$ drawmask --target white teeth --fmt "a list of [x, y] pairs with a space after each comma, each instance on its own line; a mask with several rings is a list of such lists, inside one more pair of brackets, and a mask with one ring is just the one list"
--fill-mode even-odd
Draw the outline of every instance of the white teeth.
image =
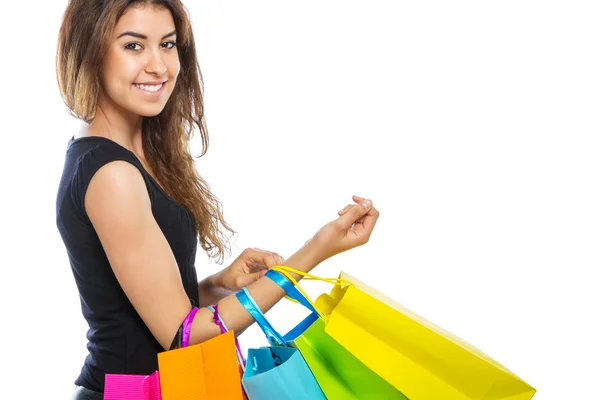
[[143, 90], [150, 92], [154, 92], [159, 91], [163, 84], [161, 82], [161, 84], [153, 86], [135, 84], [135, 86]]

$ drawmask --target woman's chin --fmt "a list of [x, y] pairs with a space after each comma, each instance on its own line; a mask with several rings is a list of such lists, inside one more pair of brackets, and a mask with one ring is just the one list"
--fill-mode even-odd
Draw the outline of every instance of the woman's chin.
[[142, 107], [138, 108], [135, 110], [136, 114], [137, 114], [143, 117], [154, 117], [158, 115], [163, 111], [164, 107], [164, 106], [159, 107], [155, 106], [153, 107]]

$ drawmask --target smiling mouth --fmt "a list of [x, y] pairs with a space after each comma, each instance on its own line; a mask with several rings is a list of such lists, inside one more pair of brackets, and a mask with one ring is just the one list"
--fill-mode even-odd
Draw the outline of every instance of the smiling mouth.
[[150, 85], [138, 84], [134, 83], [133, 85], [137, 87], [139, 89], [148, 92], [152, 93], [157, 92], [163, 87], [166, 82], [166, 81], [156, 85]]

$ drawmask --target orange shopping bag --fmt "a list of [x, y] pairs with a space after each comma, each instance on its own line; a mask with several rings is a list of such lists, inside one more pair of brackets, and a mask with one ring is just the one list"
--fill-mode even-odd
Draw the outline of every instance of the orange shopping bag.
[[163, 352], [158, 354], [158, 361], [160, 376], [160, 386], [163, 400], [244, 400], [233, 332], [229, 331], [200, 344]]

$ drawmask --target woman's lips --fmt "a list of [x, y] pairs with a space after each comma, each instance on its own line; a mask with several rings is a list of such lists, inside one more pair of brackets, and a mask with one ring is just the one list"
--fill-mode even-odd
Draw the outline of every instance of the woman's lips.
[[164, 91], [166, 81], [164, 82], [159, 82], [154, 84], [148, 83], [141, 84], [135, 83], [132, 85], [137, 89], [143, 94], [149, 96], [160, 96]]

